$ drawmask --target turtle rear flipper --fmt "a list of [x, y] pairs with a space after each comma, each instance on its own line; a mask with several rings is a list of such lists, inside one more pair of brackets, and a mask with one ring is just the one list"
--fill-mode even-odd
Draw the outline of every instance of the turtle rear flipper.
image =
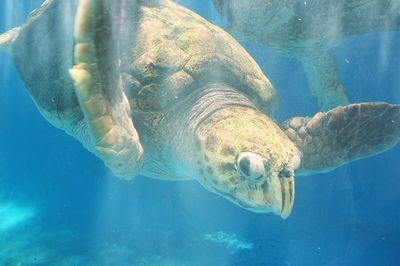
[[385, 103], [362, 103], [349, 105], [345, 107], [337, 107], [328, 112], [324, 113], [320, 112], [311, 118], [297, 117], [291, 119], [284, 122], [281, 127], [302, 153], [302, 158], [300, 167], [297, 174], [304, 175], [333, 170], [343, 164], [358, 159], [370, 156], [387, 150], [400, 141], [400, 105], [392, 105]]
[[89, 133], [95, 152], [116, 175], [123, 178], [129, 178], [138, 174], [142, 167], [142, 156], [143, 152], [138, 135], [133, 125], [130, 115], [130, 106], [121, 86], [118, 70], [119, 59], [118, 54], [118, 47], [111, 22], [111, 16], [109, 8], [102, 1], [92, 0], [80, 0], [75, 19], [75, 40], [74, 53], [75, 64], [70, 71], [70, 75], [74, 82], [74, 88], [81, 108], [88, 125]]
[[312, 95], [317, 98], [318, 105], [321, 111], [327, 111], [335, 107], [351, 104], [346, 94], [345, 89], [341, 81], [338, 71], [336, 61], [331, 52], [316, 48], [311, 52], [297, 58], [302, 62], [310, 90]]

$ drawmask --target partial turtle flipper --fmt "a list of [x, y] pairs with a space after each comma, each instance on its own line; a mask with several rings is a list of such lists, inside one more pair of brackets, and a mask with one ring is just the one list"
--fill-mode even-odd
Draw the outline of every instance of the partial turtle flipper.
[[113, 172], [116, 175], [122, 178], [130, 178], [136, 176], [142, 168], [143, 163], [142, 159], [143, 151], [138, 134], [131, 121], [129, 103], [122, 89], [118, 71], [119, 63], [117, 43], [111, 22], [110, 11], [103, 1], [93, 0], [80, 0], [75, 18], [75, 45], [74, 49], [75, 55], [75, 64], [70, 71], [70, 75], [74, 82], [75, 91], [81, 108], [88, 124], [88, 128], [94, 149], [97, 154]]
[[380, 153], [390, 148], [400, 141], [400, 105], [392, 105], [385, 103], [362, 103], [349, 105], [345, 107], [337, 107], [326, 113], [319, 112], [311, 118], [297, 117], [291, 119], [283, 123], [281, 127], [302, 153], [302, 159], [297, 175], [306, 175], [321, 172], [326, 172], [334, 169], [345, 163], [358, 159]]
[[319, 49], [315, 48], [312, 54], [307, 54], [298, 58], [302, 62], [307, 79], [311, 94], [317, 98], [318, 105], [321, 111], [327, 111], [335, 107], [348, 105], [350, 102], [346, 94], [345, 89], [341, 81], [337, 68], [336, 61], [333, 55], [328, 51], [321, 50], [316, 53]]
[[397, 0], [354, 0], [352, 1], [343, 1], [343, 10], [345, 10], [341, 19], [341, 23], [346, 26], [342, 28], [342, 37], [348, 37], [373, 32], [396, 31], [400, 31], [400, 2]]
[[18, 36], [20, 32], [21, 27], [16, 27], [18, 28], [14, 28], [0, 35], [0, 51], [5, 52], [9, 54], [12, 54], [12, 45], [14, 41]]

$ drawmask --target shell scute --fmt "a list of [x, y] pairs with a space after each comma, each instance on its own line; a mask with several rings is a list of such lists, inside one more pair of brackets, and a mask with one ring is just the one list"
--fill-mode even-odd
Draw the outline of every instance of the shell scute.
[[235, 62], [228, 57], [223, 54], [215, 53], [205, 54], [193, 56], [190, 60], [185, 66], [185, 70], [193, 77], [201, 83], [212, 82], [228, 82], [234, 84], [242, 79], [242, 73], [240, 72], [240, 68], [236, 66]]
[[[252, 102], [265, 112], [273, 111], [276, 107], [275, 92], [271, 84], [256, 63], [234, 38], [218, 27], [211, 24], [196, 14], [169, 1], [165, 1], [162, 5], [156, 7], [143, 5], [140, 9], [137, 26], [137, 33], [133, 41], [134, 45], [131, 50], [133, 54], [130, 60], [123, 62], [127, 72], [137, 79], [143, 88], [139, 88], [136, 101], [138, 107], [143, 111], [162, 111], [180, 101], [182, 97], [210, 83], [220, 82], [225, 83], [244, 93]], [[155, 84], [150, 87], [145, 87], [150, 84]]]
[[132, 64], [131, 68], [138, 78], [144, 82], [148, 81], [159, 80], [164, 77], [176, 72], [182, 69], [185, 64], [190, 60], [190, 55], [186, 54], [180, 49], [172, 42], [168, 41], [165, 41], [154, 47], [135, 60]]

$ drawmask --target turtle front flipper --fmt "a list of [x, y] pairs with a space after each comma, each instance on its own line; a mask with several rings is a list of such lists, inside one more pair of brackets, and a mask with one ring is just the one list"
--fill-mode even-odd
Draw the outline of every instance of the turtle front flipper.
[[0, 35], [0, 51], [5, 52], [9, 54], [12, 54], [12, 45], [14, 41], [19, 35], [21, 28], [19, 27], [15, 28], [14, 28]]
[[348, 105], [350, 102], [347, 96], [339, 75], [335, 58], [329, 51], [325, 51], [316, 48], [312, 53], [307, 53], [297, 58], [302, 62], [310, 90], [312, 95], [317, 98], [318, 105], [321, 111], [327, 111], [334, 107]]
[[121, 86], [120, 77], [118, 70], [119, 64], [117, 39], [111, 18], [111, 10], [104, 1], [92, 0], [79, 0], [75, 21], [75, 40], [74, 53], [75, 64], [70, 71], [70, 75], [74, 82], [74, 88], [81, 108], [88, 125], [89, 134], [96, 153], [113, 172], [117, 176], [123, 178], [130, 178], [136, 176], [142, 168], [142, 159], [143, 151], [136, 131], [130, 116], [130, 106]]
[[362, 103], [349, 105], [345, 107], [337, 107], [328, 112], [324, 113], [320, 112], [311, 118], [300, 117], [296, 117], [284, 122], [281, 127], [302, 153], [302, 158], [300, 167], [297, 174], [304, 175], [320, 172], [326, 172], [334, 169], [345, 163], [358, 159], [380, 153], [390, 148], [400, 141], [400, 105], [392, 105], [385, 103]]

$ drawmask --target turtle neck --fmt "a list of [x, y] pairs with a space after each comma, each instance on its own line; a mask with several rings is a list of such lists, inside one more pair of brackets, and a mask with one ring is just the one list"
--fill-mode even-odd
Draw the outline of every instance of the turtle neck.
[[193, 97], [197, 97], [197, 99], [190, 110], [185, 116], [185, 122], [187, 123], [187, 127], [192, 134], [196, 131], [199, 125], [206, 119], [216, 112], [222, 109], [230, 107], [243, 107], [248, 108], [255, 109], [254, 105], [247, 97], [237, 90], [225, 84], [219, 83], [212, 83], [200, 89], [198, 94]]
[[177, 154], [177, 164], [181, 164], [184, 160], [188, 164], [194, 163], [195, 159], [194, 152], [194, 148], [196, 144], [196, 132], [203, 122], [222, 109], [239, 107], [252, 109], [256, 109], [254, 104], [244, 95], [239, 91], [223, 83], [213, 83], [205, 86], [186, 98], [182, 105], [177, 106], [170, 111], [167, 121], [163, 124], [171, 126], [171, 128], [166, 129], [170, 134], [169, 140], [170, 142], [168, 146], [176, 150], [172, 154]]

